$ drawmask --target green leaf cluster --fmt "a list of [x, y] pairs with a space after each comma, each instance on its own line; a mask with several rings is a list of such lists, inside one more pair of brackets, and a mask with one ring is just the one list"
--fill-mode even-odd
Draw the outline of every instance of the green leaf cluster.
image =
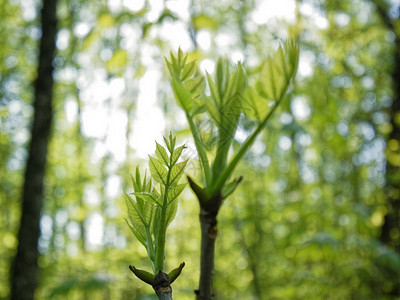
[[171, 61], [166, 60], [167, 66], [172, 77], [171, 83], [179, 106], [184, 109], [184, 111], [191, 115], [194, 115], [202, 111], [202, 102], [199, 96], [203, 95], [205, 87], [205, 82], [203, 76], [200, 75], [195, 61], [187, 63], [187, 55], [184, 55], [180, 49], [176, 58], [171, 52]]
[[[178, 162], [184, 148], [184, 145], [175, 148], [176, 138], [170, 134], [168, 139], [164, 138], [167, 149], [156, 142], [156, 146], [155, 157], [149, 155], [149, 165], [151, 178], [147, 178], [146, 172], [142, 180], [138, 167], [136, 169], [135, 176], [132, 176], [132, 181], [134, 192], [126, 195], [126, 204], [128, 212], [128, 219], [125, 220], [132, 232], [141, 244], [146, 248], [152, 267], [154, 274], [156, 274], [163, 269], [165, 254], [165, 241], [166, 229], [175, 217], [178, 205], [178, 197], [182, 192], [186, 184], [180, 184], [179, 181], [184, 173], [184, 171], [188, 160]], [[158, 191], [153, 184], [152, 179], [159, 185]]]
[[[196, 147], [204, 176], [205, 187], [201, 188], [191, 180], [191, 186], [197, 190], [196, 195], [204, 201], [219, 193], [224, 198], [232, 193], [241, 179], [228, 180], [237, 164], [262, 130], [284, 97], [297, 71], [299, 56], [299, 50], [297, 44], [292, 41], [287, 41], [276, 50], [272, 56], [268, 57], [262, 65], [259, 78], [253, 86], [248, 83], [246, 72], [240, 62], [233, 66], [225, 59], [218, 59], [214, 76], [207, 73], [204, 77], [198, 73], [195, 62], [187, 62], [187, 57], [180, 49], [175, 57], [172, 52], [167, 64], [171, 77], [171, 85], [178, 104], [185, 112]], [[241, 115], [245, 115], [257, 122], [256, 128], [233, 155], [230, 160], [228, 156]], [[215, 139], [216, 150], [214, 159], [210, 164], [207, 152], [208, 146], [204, 138], [201, 122], [195, 120], [201, 116], [206, 115], [206, 119], [214, 124], [217, 129], [217, 135]], [[206, 94], [205, 87], [207, 81], [210, 93]], [[269, 105], [272, 100], [273, 106]]]
[[297, 45], [292, 41], [287, 41], [284, 46], [280, 45], [276, 51], [263, 62], [260, 73], [260, 77], [256, 82], [254, 86], [248, 86], [242, 99], [245, 113], [248, 117], [262, 123], [268, 111], [268, 104], [272, 101], [279, 103], [284, 97], [297, 71], [299, 58], [299, 50]]

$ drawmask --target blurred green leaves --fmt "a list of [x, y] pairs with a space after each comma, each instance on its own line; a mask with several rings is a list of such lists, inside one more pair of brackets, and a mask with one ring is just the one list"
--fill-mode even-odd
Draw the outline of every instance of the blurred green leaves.
[[114, 52], [112, 56], [106, 63], [106, 69], [111, 73], [118, 73], [122, 68], [126, 66], [128, 59], [128, 55], [126, 51], [122, 49], [119, 49]]
[[[277, 38], [283, 37], [288, 25], [290, 33], [297, 32], [302, 52], [302, 66], [311, 69], [307, 74], [301, 69], [295, 92], [285, 99], [268, 126], [268, 134], [259, 135], [252, 150], [246, 154], [236, 169], [245, 178], [230, 196], [232, 205], [226, 205], [219, 221], [225, 230], [220, 237], [216, 283], [219, 299], [247, 299], [257, 297], [255, 283], [259, 282], [260, 291], [275, 299], [325, 299], [334, 296], [338, 299], [388, 299], [391, 286], [399, 276], [398, 253], [388, 251], [381, 243], [351, 242], [353, 238], [377, 240], [387, 211], [382, 181], [384, 177], [384, 150], [379, 145], [386, 144], [388, 161], [398, 165], [396, 140], [385, 139], [392, 129], [387, 116], [392, 95], [389, 71], [393, 66], [394, 37], [368, 3], [353, 1], [333, 1], [321, 6], [315, 1], [298, 3], [299, 13], [297, 21], [256, 26], [252, 20], [260, 6], [252, 6], [252, 1], [240, 2], [192, 1], [192, 14], [184, 23], [194, 25], [198, 45], [188, 57], [184, 72], [180, 75], [184, 80], [198, 76], [197, 62], [191, 62], [191, 57], [200, 60], [238, 51], [248, 55], [243, 62], [251, 84], [244, 90], [242, 102], [245, 118], [240, 119], [241, 133], [247, 133], [268, 114], [276, 100], [266, 98], [263, 85], [257, 85], [265, 61], [254, 69], [248, 68], [250, 61], [263, 61]], [[128, 51], [126, 65], [109, 74], [108, 80], [123, 75], [130, 90], [120, 98], [131, 123], [126, 130], [127, 137], [135, 126], [137, 83], [147, 71], [155, 67], [162, 69], [162, 54], [175, 47], [168, 41], [160, 40], [156, 31], [165, 24], [176, 24], [165, 9], [155, 16], [147, 3], [140, 11], [129, 10], [123, 5], [120, 11], [89, 1], [66, 1], [59, 12], [62, 19], [61, 30], [70, 36], [67, 48], [60, 49], [57, 61], [56, 121], [49, 159], [45, 218], [52, 220], [52, 235], [44, 235], [40, 243], [42, 274], [38, 299], [47, 297], [52, 289], [78, 276], [82, 280], [99, 270], [106, 270], [119, 279], [108, 287], [109, 297], [105, 288], [72, 290], [67, 298], [149, 299], [147, 286], [132, 283], [121, 269], [121, 262], [145, 265], [144, 248], [130, 244], [133, 234], [127, 225], [120, 223], [121, 215], [109, 213], [125, 206], [125, 196], [116, 198], [102, 194], [109, 186], [109, 178], [119, 177], [122, 185], [131, 185], [128, 172], [138, 162], [130, 154], [115, 175], [110, 166], [115, 159], [111, 156], [93, 164], [91, 152], [102, 141], [78, 134], [85, 117], [67, 121], [66, 104], [78, 104], [83, 113], [94, 108], [83, 96], [93, 81], [92, 73], [101, 70], [119, 48]], [[30, 126], [31, 83], [34, 79], [37, 22], [24, 20], [24, 10], [20, 3], [3, 1], [1, 23], [3, 42], [1, 53], [1, 110], [0, 157], [2, 163], [0, 197], [4, 213], [0, 222], [3, 240], [0, 273], [3, 278], [8, 277], [11, 258], [17, 244], [16, 225], [20, 214], [17, 201], [9, 201], [19, 197], [24, 158], [22, 151], [26, 146], [23, 132]], [[197, 210], [190, 201], [184, 204], [183, 225], [167, 229], [175, 245], [168, 249], [168, 263], [185, 252], [191, 267], [196, 265]], [[209, 115], [200, 95], [193, 98], [194, 124], [201, 128], [201, 137], [211, 165], [218, 137], [214, 120]], [[89, 217], [93, 213], [101, 214], [105, 223], [104, 243], [96, 252], [90, 249]], [[197, 275], [186, 273], [179, 283], [183, 288], [174, 289], [181, 299], [193, 299], [192, 291]], [[340, 248], [320, 247], [309, 243], [319, 232], [329, 233], [340, 244]], [[174, 110], [164, 100], [165, 86], [164, 77], [158, 91], [160, 104], [170, 112], [165, 115], [166, 122], [176, 127]], [[299, 119], [295, 100], [299, 95], [313, 113], [307, 118]], [[90, 185], [102, 199], [99, 206], [88, 204], [85, 190]], [[376, 133], [373, 139], [366, 139], [358, 125], [367, 121]], [[88, 22], [92, 30], [83, 38], [75, 36], [76, 25]], [[150, 66], [142, 59], [148, 43], [157, 50]], [[58, 73], [69, 69], [79, 73], [79, 80], [65, 81]], [[235, 37], [232, 46], [221, 48], [219, 42], [220, 36]], [[79, 240], [72, 239], [69, 230], [72, 224], [81, 227]], [[208, 51], [201, 46], [203, 33], [209, 34], [211, 43]], [[57, 221], [60, 209], [68, 213], [68, 224], [62, 224]], [[201, 177], [197, 177], [199, 192], [210, 198]], [[291, 141], [292, 146], [285, 151], [279, 146], [282, 136]], [[140, 51], [123, 48], [129, 36]], [[0, 284], [0, 298], [8, 299], [8, 286]], [[227, 181], [222, 190], [226, 194], [233, 185], [234, 176]], [[368, 210], [361, 214], [355, 208], [354, 202], [367, 206]], [[315, 20], [329, 20], [328, 27], [321, 28]], [[237, 243], [243, 229], [247, 244]], [[336, 22], [347, 17], [350, 22], [344, 27]], [[311, 183], [304, 178], [311, 172], [315, 178]], [[238, 212], [240, 219], [232, 220], [234, 207]], [[374, 88], [363, 86], [367, 80], [374, 82]], [[238, 145], [235, 141], [229, 156], [238, 150]], [[348, 224], [342, 225], [343, 214], [349, 218]], [[281, 227], [287, 228], [284, 236], [278, 234]], [[152, 179], [152, 187], [158, 190], [159, 184]], [[208, 85], [206, 76], [200, 76], [204, 85]], [[105, 48], [110, 55], [100, 57]], [[182, 16], [174, 15], [180, 24]], [[86, 64], [80, 59], [84, 56], [88, 58]], [[245, 23], [237, 23], [240, 15]], [[136, 195], [128, 194], [135, 202]], [[288, 218], [295, 213], [298, 219]], [[240, 44], [243, 36], [247, 44]], [[239, 25], [245, 36], [238, 32]], [[148, 170], [146, 183], [151, 175]], [[123, 34], [128, 27], [128, 35]]]
[[97, 274], [90, 274], [83, 279], [76, 276], [70, 278], [66, 278], [60, 283], [54, 287], [50, 290], [48, 295], [46, 296], [53, 300], [56, 297], [67, 297], [70, 292], [75, 291], [79, 291], [83, 293], [86, 293], [90, 291], [100, 290], [105, 289], [115, 283], [116, 279], [112, 276], [108, 274], [99, 273]]
[[193, 17], [193, 24], [196, 30], [206, 29], [215, 30], [218, 28], [219, 24], [219, 20], [218, 20], [215, 18], [209, 16], [209, 15], [202, 13]]
[[248, 117], [255, 119], [259, 122], [262, 122], [266, 115], [268, 105], [273, 101], [280, 102], [285, 95], [297, 71], [299, 58], [299, 48], [294, 41], [286, 41], [284, 45], [279, 45], [278, 49], [270, 56], [266, 60], [262, 65], [259, 77], [254, 87], [248, 86], [243, 97], [244, 110]]

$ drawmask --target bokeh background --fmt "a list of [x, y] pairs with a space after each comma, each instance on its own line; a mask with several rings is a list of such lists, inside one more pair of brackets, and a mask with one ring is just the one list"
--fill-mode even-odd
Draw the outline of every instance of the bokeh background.
[[[395, 70], [400, 67], [400, 49], [399, 0], [220, 0], [58, 0], [57, 54], [54, 63], [54, 121], [47, 160], [44, 203], [41, 220], [38, 299], [154, 299], [152, 288], [136, 279], [127, 267], [131, 263], [139, 268], [150, 269], [145, 250], [130, 232], [124, 221], [126, 214], [123, 191], [131, 192], [130, 175], [138, 164], [144, 172], [149, 154], [155, 153], [155, 141], [171, 131], [188, 147], [184, 155], [191, 159], [187, 173], [195, 177], [199, 175], [194, 148], [183, 113], [175, 103], [168, 79], [164, 57], [180, 48], [199, 63], [201, 72], [213, 72], [217, 57], [222, 56], [244, 63], [250, 77], [255, 74], [261, 61], [286, 38], [297, 39], [301, 52], [298, 74], [293, 88], [277, 113], [236, 170], [244, 179], [237, 191], [227, 199], [220, 213], [215, 272], [216, 299], [400, 299], [400, 171], [400, 148], [399, 135], [400, 119], [398, 81]], [[31, 105], [40, 37], [40, 0], [1, 0], [0, 5], [0, 272], [0, 299], [8, 299], [10, 266], [18, 244], [17, 236], [21, 211], [21, 195], [33, 109]], [[173, 285], [175, 299], [193, 299], [198, 283], [200, 234], [197, 203], [189, 188], [181, 196], [177, 217], [168, 229], [167, 252], [167, 270], [186, 261], [184, 273]], [[254, 125], [243, 119], [235, 138], [240, 142]]]

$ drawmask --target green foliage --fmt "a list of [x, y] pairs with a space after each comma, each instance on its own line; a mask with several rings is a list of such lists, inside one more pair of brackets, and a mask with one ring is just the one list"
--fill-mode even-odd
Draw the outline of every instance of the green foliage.
[[[248, 84], [246, 75], [241, 63], [231, 66], [227, 60], [219, 59], [217, 63], [214, 78], [207, 73], [206, 78], [210, 92], [208, 96], [204, 91], [204, 78], [196, 72], [195, 62], [187, 62], [187, 57], [180, 49], [175, 57], [171, 52], [170, 60], [166, 62], [172, 78], [171, 83], [177, 102], [185, 112], [200, 160], [203, 172], [206, 192], [210, 195], [223, 192], [223, 197], [227, 196], [233, 192], [239, 181], [236, 179], [229, 183], [227, 181], [239, 161], [258, 135], [282, 100], [296, 73], [298, 65], [299, 53], [298, 45], [292, 41], [287, 41], [284, 46], [280, 45], [277, 51], [264, 62], [260, 76], [254, 87]], [[207, 155], [207, 147], [202, 138], [200, 123], [195, 123], [195, 116], [204, 112], [207, 114], [208, 120], [216, 124], [218, 130], [215, 157], [210, 166]], [[255, 118], [258, 122], [258, 126], [235, 153], [230, 161], [228, 155], [239, 123], [239, 119], [242, 113]], [[268, 110], [268, 100], [274, 101], [273, 107]]]
[[[223, 199], [233, 193], [243, 177], [227, 182], [239, 161], [252, 144], [282, 100], [290, 84], [296, 73], [299, 59], [299, 49], [295, 43], [290, 41], [285, 44], [285, 50], [280, 46], [272, 58], [267, 59], [261, 73], [261, 79], [258, 83], [261, 96], [275, 101], [274, 105], [265, 116], [260, 118], [256, 128], [247, 138], [230, 160], [228, 156], [239, 124], [239, 119], [247, 105], [252, 111], [258, 112], [258, 104], [259, 98], [254, 97], [253, 93], [244, 93], [248, 86], [247, 77], [240, 62], [232, 68], [227, 60], [219, 59], [216, 66], [215, 75], [213, 79], [210, 74], [206, 74], [210, 95], [204, 93], [202, 85], [204, 79], [194, 71], [193, 62], [186, 64], [187, 56], [179, 49], [177, 56], [171, 55], [170, 61], [166, 62], [172, 78], [171, 83], [177, 101], [185, 113], [196, 147], [203, 173], [204, 188], [200, 187], [188, 176], [190, 186], [195, 193], [201, 208], [200, 220], [202, 233], [201, 238], [200, 280], [198, 294], [200, 298], [211, 299], [212, 291], [212, 277], [214, 262], [214, 246], [216, 234], [210, 235], [210, 230], [217, 232], [216, 227], [218, 215]], [[210, 166], [208, 161], [207, 152], [208, 148], [202, 140], [202, 130], [195, 118], [199, 112], [206, 112], [208, 120], [216, 125], [217, 132], [215, 157]], [[247, 101], [245, 96], [251, 97]], [[201, 100], [200, 105], [197, 97]]]
[[97, 290], [101, 290], [111, 285], [115, 282], [115, 278], [107, 274], [92, 274], [88, 278], [82, 279], [75, 276], [71, 278], [66, 278], [63, 282], [51, 289], [48, 295], [50, 299], [57, 297], [67, 297], [71, 291], [78, 291], [83, 293], [92, 291]]
[[[181, 46], [192, 50], [186, 60], [197, 59], [191, 64], [186, 62], [185, 80], [195, 78], [201, 82], [198, 95], [192, 99], [193, 124], [200, 129], [201, 145], [205, 146], [210, 175], [218, 138], [217, 126], [204, 105], [203, 91], [209, 91], [207, 77], [198, 74], [197, 65], [222, 55], [231, 58], [240, 53], [249, 85], [242, 93], [243, 116], [239, 121], [239, 132], [229, 152], [230, 160], [238, 150], [244, 134], [249, 135], [276, 103], [264, 95], [260, 70], [267, 71], [265, 58], [287, 33], [298, 42], [302, 55], [294, 92], [289, 91], [268, 123], [268, 130], [260, 134], [235, 169], [244, 178], [221, 211], [215, 275], [216, 299], [392, 299], [399, 276], [399, 253], [378, 241], [386, 213], [385, 150], [396, 151], [396, 140], [386, 139], [391, 130], [388, 113], [391, 109], [393, 92], [390, 74], [394, 66], [395, 34], [386, 27], [372, 1], [296, 1], [296, 13], [287, 22], [283, 17], [256, 19], [261, 11], [258, 1], [190, 1], [184, 19], [169, 2], [157, 12], [152, 4], [144, 0], [144, 7], [129, 7], [130, 1], [103, 2], [89, 1], [61, 1], [58, 13], [60, 18], [55, 78], [55, 124], [49, 150], [45, 205], [42, 220], [42, 236], [39, 242], [41, 275], [36, 299], [48, 299], [51, 292], [63, 286], [71, 288], [67, 294], [57, 294], [56, 299], [152, 299], [150, 287], [132, 282], [132, 275], [126, 267], [129, 263], [148, 265], [146, 250], [132, 239], [137, 239], [121, 218], [125, 213], [125, 195], [109, 193], [113, 186], [128, 186], [132, 180], [125, 170], [134, 169], [139, 162], [135, 154], [139, 140], [132, 142], [132, 130], [148, 130], [135, 122], [140, 113], [138, 95], [149, 87], [140, 87], [141, 78], [150, 70], [163, 70], [163, 55], [175, 47], [174, 34], [157, 34], [177, 25], [188, 24], [187, 41], [192, 37], [194, 44]], [[3, 212], [0, 216], [0, 278], [7, 278], [17, 245], [20, 197], [31, 117], [32, 82], [36, 73], [38, 42], [37, 16], [20, 1], [3, 1], [1, 5], [0, 34], [2, 38], [0, 76], [0, 202]], [[168, 229], [168, 257], [166, 269], [178, 266], [182, 256], [190, 268], [179, 280], [174, 292], [178, 299], [192, 299], [198, 278], [196, 268], [199, 255], [198, 210], [189, 192], [180, 203], [182, 213]], [[127, 119], [127, 127], [118, 129], [120, 136], [130, 137], [128, 143], [116, 146], [127, 155], [122, 163], [110, 150], [110, 145], [116, 145], [113, 134], [94, 136], [86, 132], [87, 125], [99, 126], [88, 121], [87, 111], [103, 124], [109, 122], [105, 115], [94, 114], [99, 106], [108, 112], [121, 111]], [[189, 131], [180, 121], [168, 87], [169, 76], [157, 79], [158, 104], [163, 111], [167, 129], [178, 132], [180, 140], [188, 139]], [[114, 79], [125, 82], [124, 92], [101, 101], [98, 85], [111, 86]], [[82, 288], [77, 280], [84, 283], [99, 272], [107, 272], [115, 278], [113, 282]], [[92, 215], [100, 216], [103, 225], [97, 228], [102, 238], [97, 246], [91, 244]], [[185, 170], [196, 180], [199, 169], [189, 161]], [[9, 286], [0, 284], [0, 299], [9, 299]], [[233, 178], [227, 180], [222, 191], [227, 194], [234, 185]], [[202, 182], [196, 193], [211, 197]], [[396, 9], [393, 5], [390, 16], [397, 31]], [[76, 34], [85, 26], [90, 28], [88, 35]], [[159, 192], [159, 183], [153, 180], [151, 186]], [[385, 7], [391, 1], [373, 1]], [[209, 37], [209, 46], [203, 45], [204, 36]], [[169, 8], [178, 21], [169, 16]], [[393, 237], [399, 239], [398, 232], [393, 231]], [[396, 162], [396, 155], [387, 158]], [[231, 74], [237, 68], [230, 65]], [[87, 96], [96, 90], [94, 97]], [[209, 75], [215, 81], [216, 74]]]
[[298, 46], [292, 41], [287, 41], [283, 48], [281, 44], [273, 55], [267, 58], [267, 59], [262, 65], [259, 78], [254, 87], [248, 86], [243, 97], [243, 101], [244, 111], [248, 117], [257, 120], [260, 124], [267, 114], [267, 108], [271, 101], [280, 102], [286, 93], [297, 71], [299, 58], [299, 51]]
[[212, 30], [216, 30], [217, 29], [219, 25], [219, 21], [215, 18], [213, 18], [203, 13], [193, 17], [193, 23], [196, 30], [200, 30], [206, 28], [208, 28]]
[[[140, 174], [139, 167], [136, 168], [135, 177], [132, 177], [132, 181], [134, 192], [130, 194], [125, 193], [126, 199], [126, 205], [128, 212], [128, 219], [126, 222], [138, 241], [146, 248], [152, 267], [154, 274], [156, 274], [164, 269], [165, 247], [165, 242], [166, 230], [168, 226], [174, 219], [177, 211], [178, 203], [177, 199], [184, 189], [185, 184], [178, 184], [184, 172], [187, 160], [179, 162], [178, 161], [185, 146], [175, 148], [176, 138], [170, 134], [168, 139], [164, 138], [169, 154], [166, 149], [156, 142], [156, 157], [149, 156], [149, 166], [151, 174], [151, 178], [159, 184], [159, 190], [153, 187], [151, 179], [147, 179], [146, 172], [142, 181]], [[144, 279], [146, 272], [137, 269], [133, 267], [133, 271], [136, 275], [147, 283], [152, 280]], [[130, 196], [134, 194], [134, 198]]]
[[121, 49], [120, 49], [116, 51], [115, 51], [112, 57], [107, 61], [106, 66], [108, 72], [113, 73], [117, 73], [127, 64], [128, 60], [128, 55], [126, 51]]

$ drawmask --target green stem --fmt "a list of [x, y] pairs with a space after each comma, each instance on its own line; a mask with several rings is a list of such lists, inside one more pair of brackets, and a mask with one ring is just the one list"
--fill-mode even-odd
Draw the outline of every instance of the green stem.
[[166, 213], [168, 205], [168, 192], [170, 185], [170, 176], [172, 167], [169, 167], [168, 170], [167, 180], [165, 186], [165, 188], [163, 196], [163, 201], [161, 211], [160, 226], [160, 231], [157, 238], [156, 247], [156, 254], [155, 263], [156, 267], [155, 270], [155, 274], [163, 270], [164, 264], [165, 249], [166, 231], [167, 227], [166, 222]]
[[222, 135], [222, 137], [220, 132], [220, 137], [218, 142], [217, 151], [214, 162], [213, 161], [212, 168], [212, 178], [218, 178], [218, 175], [222, 172], [220, 171], [225, 169], [227, 164], [227, 159], [229, 150], [232, 143], [234, 132], [232, 134], [228, 135]]
[[147, 246], [147, 251], [150, 257], [149, 258], [153, 271], [156, 272], [156, 267], [152, 260], [153, 258], [154, 260], [154, 246], [152, 240], [152, 238], [149, 226], [144, 227], [146, 228]]

